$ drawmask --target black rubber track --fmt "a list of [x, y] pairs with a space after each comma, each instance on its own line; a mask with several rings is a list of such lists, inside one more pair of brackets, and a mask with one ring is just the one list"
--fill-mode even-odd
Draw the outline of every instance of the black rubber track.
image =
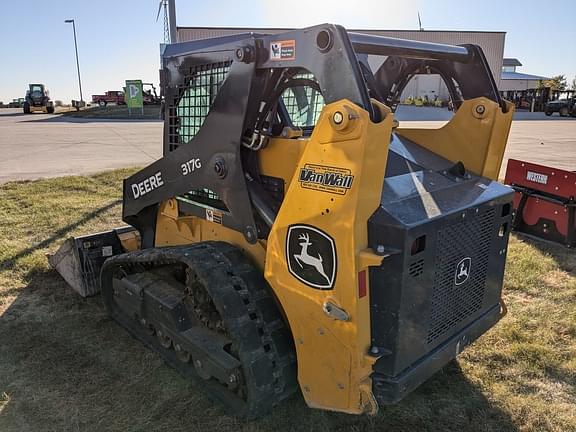
[[[243, 252], [230, 244], [222, 242], [203, 242], [191, 246], [154, 248], [118, 255], [107, 260], [102, 268], [101, 280], [103, 297], [110, 316], [148, 346], [161, 354], [167, 363], [195, 382], [199, 382], [208, 395], [222, 402], [232, 414], [249, 420], [261, 416], [297, 390], [296, 358], [292, 337], [281, 315], [272, 293], [260, 270], [252, 264]], [[157, 266], [163, 266], [171, 264], [184, 264], [194, 272], [198, 281], [208, 292], [223, 321], [230, 338], [236, 342], [238, 356], [241, 363], [247, 394], [246, 401], [240, 399], [216, 380], [204, 381], [199, 377], [191, 364], [185, 364], [178, 360], [174, 351], [161, 346], [155, 336], [149, 334], [131, 317], [125, 316], [115, 303], [111, 280], [119, 274], [131, 274], [148, 271]]]

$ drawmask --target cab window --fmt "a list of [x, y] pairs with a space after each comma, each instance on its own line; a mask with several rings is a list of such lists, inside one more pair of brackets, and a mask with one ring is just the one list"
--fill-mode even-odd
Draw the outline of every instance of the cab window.
[[296, 75], [293, 80], [294, 84], [285, 89], [281, 97], [281, 101], [285, 108], [285, 112], [292, 126], [306, 129], [310, 129], [314, 127], [318, 120], [325, 103], [321, 93], [318, 88], [312, 74], [307, 73]]

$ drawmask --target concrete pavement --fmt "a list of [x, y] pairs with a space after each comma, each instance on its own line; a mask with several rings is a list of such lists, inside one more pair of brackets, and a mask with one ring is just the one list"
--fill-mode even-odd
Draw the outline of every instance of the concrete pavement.
[[130, 166], [144, 166], [161, 157], [162, 151], [162, 123], [158, 121], [122, 121], [90, 119], [76, 119], [58, 115], [36, 114], [24, 115], [20, 109], [0, 109], [0, 183], [15, 180], [30, 180], [39, 178], [92, 173], [104, 170]]
[[503, 179], [506, 167], [507, 159], [511, 158], [523, 160], [570, 171], [576, 171], [576, 119], [561, 121], [556, 119], [545, 121], [513, 121], [503, 164], [500, 175]]
[[[20, 110], [0, 109], [0, 183], [13, 180], [27, 180], [76, 174], [88, 174], [108, 169], [133, 166], [145, 166], [162, 156], [162, 121], [141, 121], [78, 119], [63, 116], [38, 114], [24, 115]], [[576, 119], [553, 117], [546, 117], [541, 113], [523, 113], [533, 120], [517, 120], [513, 122], [501, 175], [503, 178], [507, 158], [516, 158], [569, 170], [576, 170]], [[445, 121], [405, 121], [406, 115], [402, 112], [398, 115], [402, 125], [415, 125], [427, 127], [440, 127]], [[419, 115], [429, 115], [431, 108], [414, 108]]]

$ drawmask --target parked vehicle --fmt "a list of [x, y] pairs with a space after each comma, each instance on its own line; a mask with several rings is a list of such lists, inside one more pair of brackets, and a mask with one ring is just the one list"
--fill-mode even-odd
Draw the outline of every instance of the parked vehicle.
[[565, 117], [569, 116], [576, 117], [576, 96], [572, 96], [574, 97], [568, 98], [551, 101], [547, 103], [545, 109], [545, 114], [550, 117], [553, 113], [558, 112], [560, 116]]
[[101, 107], [105, 107], [109, 103], [114, 103], [117, 105], [121, 105], [125, 104], [125, 99], [124, 92], [120, 91], [108, 91], [102, 95], [92, 95], [92, 103], [98, 104]]
[[25, 98], [15, 98], [17, 99], [13, 99], [8, 105], [9, 108], [21, 108], [23, 107]]
[[54, 105], [49, 96], [49, 91], [45, 88], [44, 84], [29, 84], [29, 89], [27, 90], [23, 105], [23, 112], [27, 114], [39, 111], [51, 114], [54, 113]]
[[[143, 103], [146, 105], [159, 105], [161, 102], [161, 97], [158, 96], [156, 90], [155, 86], [151, 83], [143, 83]], [[151, 88], [147, 90], [145, 88], [149, 86]]]

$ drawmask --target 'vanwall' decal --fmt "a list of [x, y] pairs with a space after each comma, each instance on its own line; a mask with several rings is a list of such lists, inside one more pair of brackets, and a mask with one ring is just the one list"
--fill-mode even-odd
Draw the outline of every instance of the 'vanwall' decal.
[[318, 190], [330, 193], [345, 195], [347, 190], [351, 188], [353, 183], [354, 177], [349, 169], [311, 164], [306, 164], [300, 169], [299, 178], [299, 182], [303, 188]]

